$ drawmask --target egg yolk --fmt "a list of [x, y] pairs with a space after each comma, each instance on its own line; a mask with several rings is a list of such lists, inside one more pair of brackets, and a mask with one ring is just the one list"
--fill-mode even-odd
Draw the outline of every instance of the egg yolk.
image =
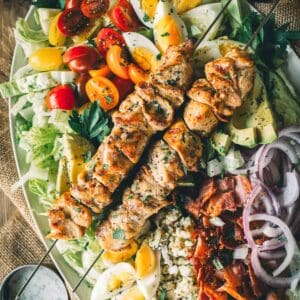
[[183, 13], [188, 10], [192, 9], [196, 7], [203, 2], [201, 1], [203, 0], [173, 0], [173, 3], [176, 9], [179, 14]]
[[172, 16], [168, 15], [167, 15], [160, 20], [156, 23], [154, 28], [156, 44], [160, 51], [165, 52], [169, 46], [176, 45], [178, 45], [184, 41], [182, 31], [180, 27]]
[[114, 291], [114, 290], [122, 288], [122, 287], [131, 285], [134, 280], [133, 276], [131, 273], [127, 272], [122, 272], [124, 273], [117, 274], [112, 276], [108, 284], [107, 289], [110, 292]]
[[156, 254], [148, 244], [144, 243], [137, 252], [135, 262], [135, 266], [138, 278], [143, 278], [152, 273], [155, 269], [157, 263], [156, 258]]
[[132, 242], [130, 245], [118, 251], [105, 251], [102, 256], [103, 261], [104, 260], [107, 260], [113, 263], [116, 263], [123, 262], [129, 259], [130, 258], [137, 252], [138, 246], [136, 242]]
[[155, 13], [158, 1], [159, 0], [141, 0], [141, 7], [143, 12], [144, 12], [146, 16], [150, 17], [152, 20], [154, 17]]
[[126, 291], [120, 296], [119, 300], [145, 300], [145, 298], [142, 293], [137, 286], [134, 286], [132, 287]]
[[149, 71], [154, 70], [154, 69], [156, 65], [156, 58], [154, 54], [149, 50], [147, 48], [141, 47], [137, 47], [133, 49], [132, 56], [135, 62], [145, 71]]

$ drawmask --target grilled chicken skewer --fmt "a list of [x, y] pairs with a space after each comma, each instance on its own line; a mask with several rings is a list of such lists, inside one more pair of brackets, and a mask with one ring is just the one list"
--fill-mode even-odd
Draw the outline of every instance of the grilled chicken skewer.
[[[167, 128], [173, 123], [175, 109], [182, 105], [186, 92], [190, 86], [193, 72], [191, 60], [193, 47], [192, 41], [188, 41], [177, 47], [170, 47], [162, 59], [155, 73], [151, 74], [149, 81], [136, 86], [136, 90], [123, 101], [118, 111], [113, 114], [114, 127], [110, 135], [104, 140], [91, 160], [86, 166], [84, 171], [79, 175], [78, 184], [72, 187], [69, 192], [65, 193], [56, 201], [53, 209], [49, 210], [48, 214], [51, 231], [47, 238], [68, 240], [78, 238], [84, 235], [85, 229], [90, 226], [92, 218], [92, 212], [99, 213], [112, 202], [112, 194], [128, 174], [131, 169], [139, 160], [150, 139], [154, 134]], [[82, 223], [81, 216], [86, 220]]]
[[[254, 63], [243, 50], [233, 49], [223, 57], [206, 64], [205, 69], [207, 79], [200, 79], [196, 81], [188, 94], [192, 99], [187, 105], [184, 113], [186, 124], [181, 120], [174, 123], [163, 136], [164, 141], [157, 142], [150, 151], [148, 163], [142, 167], [131, 186], [126, 191], [123, 196], [123, 204], [115, 211], [111, 213], [107, 221], [100, 225], [97, 231], [97, 237], [102, 248], [109, 251], [117, 251], [129, 245], [140, 233], [148, 218], [155, 214], [162, 208], [170, 204], [165, 198], [177, 187], [178, 183], [185, 175], [184, 169], [194, 172], [198, 171], [199, 161], [202, 155], [202, 144], [199, 136], [190, 131], [196, 129], [196, 133], [204, 129], [202, 122], [210, 125], [205, 129], [208, 134], [219, 121], [227, 121], [237, 107], [241, 106], [245, 97], [253, 87], [254, 81]], [[191, 110], [190, 104], [198, 109]], [[202, 129], [197, 128], [198, 122]]]

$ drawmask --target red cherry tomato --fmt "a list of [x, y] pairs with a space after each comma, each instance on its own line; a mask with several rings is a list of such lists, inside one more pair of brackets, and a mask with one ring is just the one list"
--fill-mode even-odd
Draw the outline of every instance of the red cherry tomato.
[[111, 9], [110, 14], [111, 19], [114, 24], [121, 30], [125, 32], [132, 31], [137, 31], [140, 26], [140, 23], [135, 13], [133, 8], [130, 3], [126, 0], [119, 0], [113, 8]]
[[49, 110], [56, 109], [67, 110], [71, 110], [74, 108], [75, 104], [75, 96], [73, 90], [70, 85], [59, 85], [51, 90], [48, 94], [46, 98], [46, 105]]
[[116, 30], [109, 28], [104, 28], [100, 30], [96, 39], [96, 43], [99, 51], [102, 56], [105, 57], [108, 50], [112, 45], [118, 45], [122, 47], [126, 46], [125, 45], [125, 41], [121, 34], [116, 31]]
[[125, 99], [134, 89], [134, 85], [131, 80], [125, 79], [123, 79], [119, 77], [115, 77], [112, 81], [114, 83], [117, 88], [119, 92], [119, 96], [121, 101]]
[[63, 63], [68, 65], [69, 68], [73, 71], [79, 73], [85, 72], [89, 70], [93, 69], [99, 58], [99, 56], [97, 52], [93, 47], [85, 46], [75, 46], [66, 51], [66, 52], [63, 57]]
[[74, 8], [72, 9], [67, 9], [62, 12], [58, 19], [58, 21], [57, 25], [59, 30], [63, 35], [68, 36], [73, 36], [78, 34], [84, 30], [89, 24], [89, 19], [85, 16], [82, 13], [79, 9]]
[[106, 13], [109, 7], [109, 0], [83, 0], [81, 4], [81, 10], [84, 15], [89, 18], [98, 18], [102, 16], [102, 15]]
[[69, 9], [76, 8], [80, 9], [80, 7], [82, 0], [66, 0], [66, 2], [65, 9]]

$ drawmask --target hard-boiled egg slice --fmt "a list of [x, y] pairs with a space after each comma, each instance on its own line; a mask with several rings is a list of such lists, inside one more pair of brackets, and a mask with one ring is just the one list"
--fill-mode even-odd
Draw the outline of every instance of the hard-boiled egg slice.
[[128, 47], [130, 53], [133, 59], [143, 70], [148, 71], [154, 70], [156, 66], [157, 62], [157, 57], [160, 53], [156, 47], [151, 41], [141, 34], [134, 32], [127, 32], [122, 34]]
[[150, 28], [153, 28], [153, 22], [157, 4], [159, 0], [129, 0], [132, 5], [138, 17], [143, 24]]
[[137, 285], [133, 285], [132, 287], [126, 290], [120, 295], [116, 297], [116, 300], [146, 300], [143, 294]]
[[91, 296], [91, 300], [97, 300], [102, 299], [100, 300], [110, 299], [120, 293], [129, 288], [133, 285], [136, 280], [136, 274], [135, 270], [131, 264], [127, 263], [120, 263], [111, 267], [102, 273], [98, 279], [93, 289]]
[[183, 21], [179, 16], [176, 11], [173, 5], [167, 0], [160, 0], [157, 5], [154, 20], [154, 35], [155, 43], [159, 50], [164, 53], [170, 45], [178, 45], [183, 42], [187, 39], [188, 35], [187, 29]]
[[144, 243], [137, 252], [136, 257], [135, 264], [137, 275], [137, 283], [139, 288], [143, 294], [146, 299], [151, 299], [156, 293], [157, 289], [159, 285], [160, 277], [160, 254], [152, 249], [148, 244]]
[[[210, 4], [202, 5], [188, 11], [181, 16], [186, 25], [190, 30], [193, 36], [199, 38], [202, 36], [216, 18], [221, 11], [223, 7], [221, 3], [212, 3]], [[209, 40], [213, 39], [216, 35], [222, 22], [222, 16], [211, 29], [205, 39], [205, 40]]]

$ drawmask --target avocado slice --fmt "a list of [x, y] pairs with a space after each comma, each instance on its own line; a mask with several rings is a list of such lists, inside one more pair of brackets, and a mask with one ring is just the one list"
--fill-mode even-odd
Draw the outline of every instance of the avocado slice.
[[231, 138], [228, 134], [216, 131], [217, 132], [214, 132], [211, 138], [213, 148], [217, 151], [220, 155], [225, 156], [228, 152], [231, 145]]
[[232, 141], [236, 144], [250, 148], [254, 148], [258, 144], [266, 144], [271, 143], [277, 138], [275, 118], [274, 118], [268, 99], [266, 88], [260, 76], [257, 73], [256, 76], [253, 89], [246, 98], [242, 106], [235, 111], [229, 125], [229, 130]]

